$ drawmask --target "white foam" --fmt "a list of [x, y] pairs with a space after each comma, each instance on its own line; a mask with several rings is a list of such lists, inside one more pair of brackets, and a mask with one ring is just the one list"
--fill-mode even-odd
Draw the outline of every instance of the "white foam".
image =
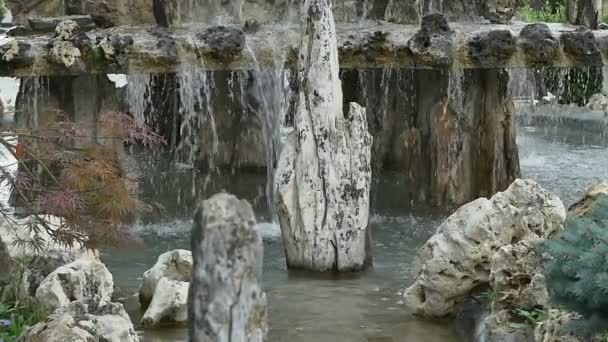
[[[165, 238], [176, 238], [185, 237], [189, 235], [192, 229], [193, 221], [189, 220], [176, 219], [171, 221], [157, 223], [145, 224], [138, 222], [131, 225], [131, 232], [142, 235], [152, 235]], [[255, 225], [255, 228], [264, 240], [277, 240], [281, 235], [280, 226], [276, 223], [268, 222], [261, 222]]]

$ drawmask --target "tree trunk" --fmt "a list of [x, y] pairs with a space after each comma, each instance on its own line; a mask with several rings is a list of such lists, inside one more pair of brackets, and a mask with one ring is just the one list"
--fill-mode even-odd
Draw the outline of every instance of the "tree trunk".
[[566, 9], [569, 22], [576, 25], [581, 25], [590, 29], [597, 29], [601, 18], [602, 10], [602, 0], [567, 0], [567, 4]]
[[330, 0], [305, 0], [301, 6], [302, 36], [299, 59], [298, 94], [298, 106], [295, 113], [294, 129], [282, 151], [275, 178], [277, 212], [281, 226], [288, 267], [322, 271], [359, 271], [366, 267], [370, 258], [368, 234], [369, 196], [371, 178], [370, 155], [372, 139], [368, 132], [364, 108], [355, 103], [349, 105], [348, 116], [343, 114], [343, 97], [340, 78], [336, 34]]

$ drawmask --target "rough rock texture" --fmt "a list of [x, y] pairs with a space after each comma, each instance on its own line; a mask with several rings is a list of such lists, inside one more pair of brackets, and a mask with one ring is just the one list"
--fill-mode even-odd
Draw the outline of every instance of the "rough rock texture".
[[534, 342], [583, 342], [579, 338], [570, 335], [562, 328], [568, 323], [573, 320], [577, 320], [581, 318], [579, 315], [572, 313], [562, 312], [558, 310], [550, 310], [549, 312], [550, 318], [546, 321], [539, 324], [534, 331]]
[[454, 312], [457, 305], [477, 286], [489, 283], [491, 278], [492, 258], [500, 248], [526, 240], [534, 241], [551, 237], [561, 229], [566, 215], [564, 207], [559, 198], [543, 189], [533, 181], [517, 179], [505, 192], [498, 193], [490, 199], [481, 198], [463, 206], [441, 224], [436, 233], [418, 252], [416, 262], [418, 273], [415, 283], [404, 292], [406, 304], [417, 314], [433, 317], [440, 317]]
[[152, 327], [160, 325], [183, 325], [187, 324], [188, 312], [187, 302], [189, 286], [189, 282], [170, 280], [164, 277], [158, 281], [155, 289], [152, 300], [144, 314], [142, 320], [143, 327]]
[[113, 277], [103, 263], [95, 259], [79, 259], [79, 260], [58, 268], [46, 277], [42, 282], [36, 291], [36, 298], [40, 303], [51, 311], [59, 307], [67, 305], [72, 302], [83, 300], [89, 298], [97, 298], [104, 301], [110, 301], [114, 290], [114, 286]]
[[522, 309], [545, 308], [549, 308], [549, 294], [546, 287], [546, 282], [543, 273], [543, 266], [546, 260], [543, 259], [538, 247], [537, 241], [528, 240], [524, 240], [514, 244], [505, 246], [500, 248], [491, 258], [490, 281], [490, 286], [494, 289], [500, 290], [500, 295], [495, 306], [499, 308], [518, 308]]
[[196, 213], [192, 238], [192, 253], [194, 261], [193, 276], [189, 292], [189, 318], [190, 340], [194, 341], [241, 342], [260, 342], [265, 340], [268, 329], [266, 295], [261, 288], [263, 255], [263, 246], [262, 241], [254, 227], [255, 217], [251, 205], [231, 195], [222, 193], [202, 202]]
[[370, 153], [372, 138], [367, 132], [365, 110], [357, 104], [350, 104], [348, 114], [343, 113], [343, 94], [340, 80], [336, 34], [331, 7], [327, 0], [313, 0], [303, 2], [301, 12], [309, 14], [301, 20], [302, 39], [300, 51], [307, 51], [299, 56], [299, 91], [298, 104], [294, 120], [294, 129], [282, 151], [275, 176], [277, 212], [281, 226], [288, 267], [322, 271], [358, 271], [364, 269], [370, 257], [366, 243], [368, 238], [369, 195], [371, 178]]
[[575, 31], [563, 33], [560, 38], [565, 54], [579, 63], [601, 63], [602, 57], [593, 32], [585, 29], [579, 29]]
[[518, 0], [484, 0], [483, 2], [485, 5], [483, 11], [483, 16], [487, 19], [489, 19], [491, 23], [505, 24], [509, 23], [511, 19], [514, 15], [518, 5]]
[[580, 216], [584, 216], [595, 201], [600, 197], [604, 197], [608, 196], [608, 184], [606, 181], [602, 181], [595, 184], [588, 189], [585, 193], [580, 200], [575, 203], [568, 208], [569, 213], [572, 213]]
[[36, 17], [28, 19], [29, 26], [32, 30], [36, 32], [51, 32], [56, 31], [57, 26], [63, 22], [67, 21], [71, 21], [75, 22], [78, 26], [79, 30], [86, 31], [96, 28], [92, 18], [88, 15], [76, 15], [72, 16], [59, 17], [45, 18], [40, 18]]
[[587, 104], [586, 105], [587, 108], [594, 111], [604, 111], [604, 112], [608, 111], [608, 99], [604, 94], [598, 93], [593, 95], [592, 95]]
[[50, 59], [55, 63], [61, 64], [69, 68], [80, 60], [81, 56], [81, 51], [79, 47], [81, 40], [88, 39], [88, 37], [80, 35], [80, 29], [77, 23], [71, 20], [67, 20], [57, 24], [55, 31], [55, 35], [51, 42], [52, 47], [49, 52]]
[[22, 342], [90, 342], [94, 341], [117, 342], [138, 342], [139, 338], [136, 333], [128, 315], [121, 304], [113, 303], [97, 300], [81, 300], [60, 308], [44, 321], [37, 324], [26, 331], [20, 340]]
[[128, 57], [129, 49], [133, 44], [133, 40], [132, 36], [128, 35], [110, 34], [105, 35], [101, 35], [96, 38], [97, 42], [97, 46], [102, 49], [105, 59], [111, 63], [116, 63], [119, 65], [125, 65], [128, 61]]
[[472, 38], [469, 42], [469, 53], [471, 58], [482, 65], [491, 66], [503, 63], [511, 57], [517, 51], [516, 39], [513, 35], [510, 30], [495, 30], [493, 31], [481, 33]]
[[526, 26], [521, 30], [519, 43], [527, 58], [529, 60], [536, 63], [547, 63], [555, 59], [558, 55], [560, 51], [560, 42], [555, 38], [547, 25], [543, 23], [534, 23]]
[[196, 34], [196, 38], [205, 42], [204, 51], [216, 57], [227, 58], [233, 58], [241, 52], [245, 46], [245, 36], [243, 30], [239, 28], [220, 26], [213, 26], [198, 34]]
[[480, 322], [476, 332], [475, 341], [500, 342], [524, 342], [533, 341], [533, 328], [520, 329], [516, 329], [509, 326], [510, 320], [510, 313], [506, 310], [502, 310], [487, 316]]
[[426, 65], [433, 66], [445, 66], [453, 64], [453, 41], [452, 37], [454, 33], [451, 29], [445, 17], [440, 14], [430, 14], [422, 18], [421, 28], [408, 42], [408, 46], [419, 62]]
[[155, 265], [143, 274], [143, 281], [139, 291], [139, 300], [143, 307], [147, 307], [152, 300], [158, 283], [162, 278], [182, 282], [189, 282], [192, 277], [192, 269], [193, 261], [191, 252], [186, 250], [174, 250], [160, 255]]

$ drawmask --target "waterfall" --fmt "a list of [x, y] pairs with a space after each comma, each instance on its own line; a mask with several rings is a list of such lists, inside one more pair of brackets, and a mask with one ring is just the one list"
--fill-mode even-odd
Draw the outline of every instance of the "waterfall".
[[128, 83], [126, 92], [127, 102], [129, 106], [130, 113], [137, 122], [141, 123], [145, 123], [145, 112], [150, 102], [149, 86], [150, 82], [150, 74], [135, 74], [127, 76]]

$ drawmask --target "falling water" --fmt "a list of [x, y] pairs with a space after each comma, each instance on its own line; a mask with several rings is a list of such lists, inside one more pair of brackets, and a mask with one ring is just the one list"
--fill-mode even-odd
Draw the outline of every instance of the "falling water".
[[136, 121], [140, 123], [145, 123], [145, 112], [150, 102], [149, 90], [150, 78], [150, 74], [136, 74], [127, 76], [128, 82], [126, 94], [130, 112]]
[[464, 113], [465, 111], [464, 105], [465, 101], [464, 96], [464, 87], [465, 75], [463, 69], [452, 69], [449, 73], [448, 92], [448, 96], [450, 101], [450, 105], [454, 108], [453, 109], [460, 113]]

